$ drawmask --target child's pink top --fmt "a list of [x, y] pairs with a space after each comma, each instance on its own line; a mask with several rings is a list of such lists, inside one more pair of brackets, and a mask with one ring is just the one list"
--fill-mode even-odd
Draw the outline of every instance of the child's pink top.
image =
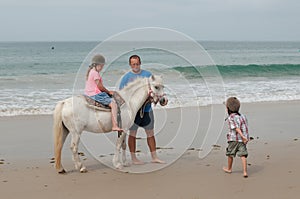
[[98, 73], [94, 68], [90, 70], [87, 81], [86, 82], [85, 89], [84, 91], [85, 95], [89, 96], [93, 96], [99, 93], [101, 93], [101, 92], [98, 87], [96, 83], [96, 80], [99, 80], [102, 84], [102, 79], [99, 73]]

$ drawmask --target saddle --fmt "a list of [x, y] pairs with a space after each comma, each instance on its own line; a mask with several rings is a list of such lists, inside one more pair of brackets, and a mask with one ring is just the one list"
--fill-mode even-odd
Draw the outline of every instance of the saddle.
[[[85, 99], [87, 103], [86, 105], [90, 108], [94, 109], [95, 110], [110, 112], [111, 110], [111, 108], [107, 105], [105, 105], [89, 97], [90, 96], [83, 95], [83, 96]], [[120, 93], [114, 92], [113, 98], [114, 98], [118, 106], [124, 105], [125, 101], [119, 94]]]

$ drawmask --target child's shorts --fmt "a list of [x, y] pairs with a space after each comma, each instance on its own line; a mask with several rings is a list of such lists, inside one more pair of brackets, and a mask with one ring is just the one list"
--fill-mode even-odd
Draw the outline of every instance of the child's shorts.
[[241, 142], [233, 141], [229, 141], [228, 144], [228, 146], [226, 150], [226, 156], [235, 157], [237, 154], [239, 158], [240, 157], [245, 156], [247, 159], [248, 154], [246, 146], [247, 145]]
[[108, 106], [112, 101], [112, 99], [107, 93], [103, 92], [99, 93], [93, 96], [91, 96], [89, 97], [100, 103]]

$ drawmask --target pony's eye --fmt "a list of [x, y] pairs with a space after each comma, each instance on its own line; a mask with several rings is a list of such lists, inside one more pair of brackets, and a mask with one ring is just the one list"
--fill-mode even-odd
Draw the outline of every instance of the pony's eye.
[[153, 87], [157, 90], [160, 88], [157, 86]]

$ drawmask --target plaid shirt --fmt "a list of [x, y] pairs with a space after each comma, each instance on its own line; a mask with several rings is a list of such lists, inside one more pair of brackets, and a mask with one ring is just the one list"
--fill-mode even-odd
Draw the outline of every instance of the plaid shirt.
[[241, 137], [237, 132], [235, 129], [238, 128], [242, 131], [243, 135], [249, 140], [248, 126], [248, 122], [246, 117], [242, 114], [238, 115], [237, 113], [233, 113], [229, 115], [228, 119], [229, 131], [227, 134], [227, 141], [234, 141], [243, 142]]

